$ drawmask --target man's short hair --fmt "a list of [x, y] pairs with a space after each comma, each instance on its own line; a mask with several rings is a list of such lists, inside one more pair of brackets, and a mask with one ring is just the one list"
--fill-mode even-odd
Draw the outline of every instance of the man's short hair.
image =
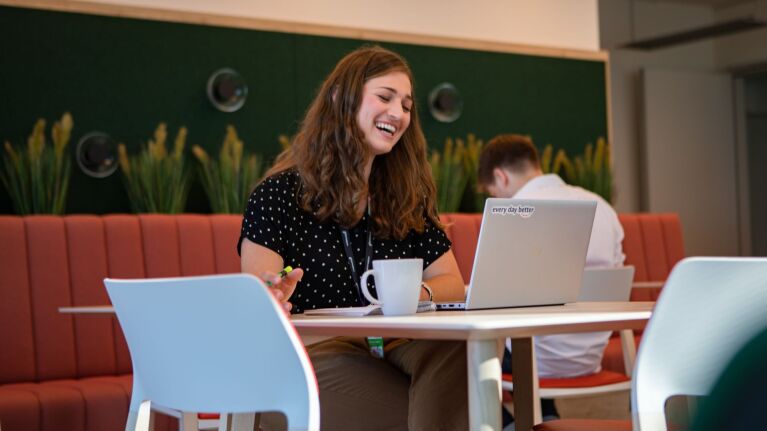
[[494, 179], [493, 172], [495, 168], [503, 168], [515, 173], [523, 172], [532, 167], [537, 168], [539, 164], [538, 152], [531, 139], [526, 136], [514, 134], [503, 134], [495, 137], [488, 142], [483, 148], [479, 157], [478, 180], [481, 185], [489, 185], [494, 183]]

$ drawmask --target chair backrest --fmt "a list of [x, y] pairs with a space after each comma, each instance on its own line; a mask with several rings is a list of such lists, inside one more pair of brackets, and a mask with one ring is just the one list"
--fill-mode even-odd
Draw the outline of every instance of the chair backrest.
[[694, 420], [688, 430], [695, 431], [717, 431], [721, 430], [736, 431], [751, 430], [762, 427], [757, 424], [764, 424], [764, 417], [762, 409], [767, 403], [767, 394], [764, 390], [767, 385], [767, 376], [764, 372], [764, 365], [767, 361], [767, 327], [740, 350], [718, 378], [709, 396], [704, 398], [695, 410]]
[[583, 271], [581, 288], [578, 301], [628, 301], [630, 297], [634, 272], [634, 266], [621, 266], [623, 267], [605, 268], [587, 268]]
[[675, 395], [703, 396], [709, 393], [716, 379], [738, 350], [767, 326], [767, 258], [689, 258], [681, 261], [673, 270], [664, 288], [643, 337], [633, 378], [635, 383], [632, 389], [632, 410], [635, 430], [666, 430], [664, 406], [668, 398]]
[[[262, 283], [255, 277], [245, 274], [225, 275], [173, 278], [124, 280], [104, 279], [105, 284], [130, 350], [134, 373], [133, 402], [147, 400], [172, 409], [193, 412], [205, 411], [235, 413], [266, 411], [282, 411], [287, 415], [290, 429], [319, 429], [319, 407], [317, 383], [312, 367], [302, 343], [287, 317]], [[199, 347], [199, 339], [206, 340], [204, 347]]]
[[[626, 257], [625, 264], [636, 266], [635, 281], [665, 281], [676, 263], [684, 257], [684, 243], [681, 223], [677, 213], [619, 213], [618, 217], [624, 231], [624, 239], [622, 243], [623, 251]], [[653, 297], [636, 298], [633, 300], [657, 300], [657, 294]]]
[[464, 283], [468, 285], [470, 281], [481, 224], [482, 218], [482, 213], [470, 214], [452, 213], [440, 214], [440, 220], [445, 226], [446, 233], [452, 244], [452, 248], [462, 276]]

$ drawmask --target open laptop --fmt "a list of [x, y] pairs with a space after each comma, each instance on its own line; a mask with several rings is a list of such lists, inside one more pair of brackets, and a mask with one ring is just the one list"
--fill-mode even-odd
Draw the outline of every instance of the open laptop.
[[635, 269], [634, 266], [622, 266], [611, 268], [588, 268], [584, 269], [582, 277], [582, 286], [578, 297], [578, 301], [629, 301], [632, 287], [632, 283]]
[[436, 303], [439, 310], [462, 309], [466, 310], [564, 304], [577, 301], [596, 208], [596, 201], [503, 199], [491, 198], [486, 200], [466, 302], [450, 302]]

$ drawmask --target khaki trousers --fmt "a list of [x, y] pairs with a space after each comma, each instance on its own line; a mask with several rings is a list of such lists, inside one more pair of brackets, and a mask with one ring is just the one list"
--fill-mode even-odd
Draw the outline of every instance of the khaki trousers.
[[[412, 430], [468, 430], [467, 364], [466, 344], [462, 341], [386, 339], [384, 359], [377, 359], [370, 355], [365, 339], [341, 337], [314, 344], [307, 347], [319, 384], [322, 431], [351, 430]], [[261, 423], [264, 430], [285, 429], [284, 416], [279, 421], [271, 414], [263, 414]]]

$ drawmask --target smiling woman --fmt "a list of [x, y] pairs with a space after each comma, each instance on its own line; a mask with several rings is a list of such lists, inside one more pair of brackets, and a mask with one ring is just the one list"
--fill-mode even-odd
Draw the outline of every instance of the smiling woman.
[[379, 236], [403, 239], [411, 229], [422, 233], [426, 226], [424, 217], [437, 226], [441, 226], [434, 205], [436, 193], [426, 155], [426, 143], [413, 100], [413, 74], [402, 56], [378, 46], [360, 48], [343, 58], [323, 83], [316, 97], [310, 106], [291, 147], [280, 155], [266, 178], [293, 168], [300, 173], [304, 192], [299, 204], [306, 211], [316, 211], [316, 217], [323, 222], [334, 219], [347, 228], [358, 222], [368, 201], [373, 209], [373, 233]]
[[[411, 86], [409, 76], [402, 72], [391, 72], [385, 75], [370, 79], [364, 84], [362, 100], [357, 118], [358, 124], [371, 148], [374, 155], [381, 155], [390, 152], [410, 123], [410, 113], [413, 103], [411, 92]], [[372, 166], [373, 157], [369, 162]]]
[[[435, 300], [463, 300], [463, 282], [449, 242], [436, 213], [435, 189], [426, 156], [426, 145], [413, 100], [413, 76], [405, 60], [394, 52], [375, 46], [360, 48], [345, 56], [328, 76], [310, 106], [292, 145], [280, 155], [277, 162], [251, 195], [243, 220], [240, 244], [242, 270], [273, 280], [273, 293], [293, 314], [316, 308], [366, 306], [358, 280], [375, 259], [420, 259], [423, 263], [423, 279], [431, 287]], [[320, 387], [322, 429], [467, 429], [466, 344], [453, 341], [386, 340], [382, 360], [370, 355], [364, 339], [342, 338], [307, 346]], [[282, 280], [272, 275], [287, 264], [296, 269]], [[264, 429], [271, 429], [270, 417], [266, 414]], [[375, 292], [372, 281], [368, 290]]]

